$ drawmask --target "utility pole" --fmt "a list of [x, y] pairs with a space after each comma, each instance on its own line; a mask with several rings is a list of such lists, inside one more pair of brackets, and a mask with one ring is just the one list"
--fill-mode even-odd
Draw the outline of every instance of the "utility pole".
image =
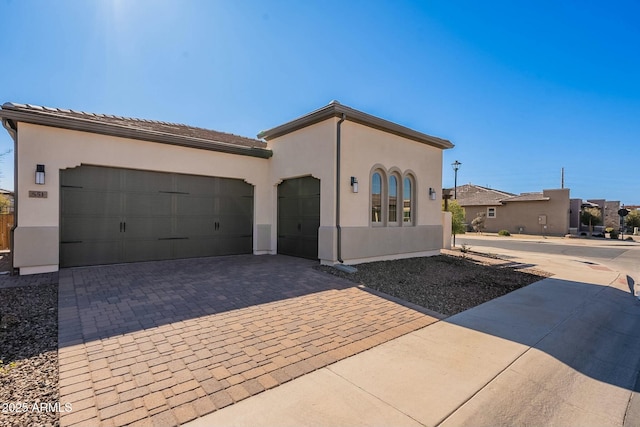
[[564, 167], [562, 167], [561, 172], [561, 189], [564, 189]]

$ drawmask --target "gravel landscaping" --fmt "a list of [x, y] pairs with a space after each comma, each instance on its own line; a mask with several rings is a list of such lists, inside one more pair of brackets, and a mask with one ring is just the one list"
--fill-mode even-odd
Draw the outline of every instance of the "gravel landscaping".
[[[0, 427], [20, 425], [59, 425], [59, 411], [66, 410], [55, 406], [59, 400], [57, 346], [58, 328], [57, 273], [31, 276], [11, 277], [7, 275], [0, 275], [0, 370]], [[345, 278], [445, 315], [452, 315], [547, 277], [546, 273], [529, 269], [510, 268], [505, 261], [473, 256], [459, 256], [442, 255], [433, 257], [369, 263], [358, 265], [358, 273], [347, 274], [330, 267], [318, 266], [319, 270]]]
[[507, 262], [477, 255], [461, 256], [445, 255], [399, 260], [374, 262], [357, 265], [357, 272], [349, 274], [327, 266], [318, 266], [319, 270], [344, 278], [448, 316], [458, 313], [550, 276], [548, 273], [530, 268], [511, 268]]
[[[6, 285], [5, 280], [10, 279], [13, 287], [0, 289], [0, 361], [0, 427], [11, 426], [59, 425], [57, 408], [49, 406], [58, 402], [58, 366], [57, 347], [58, 317], [57, 284], [54, 275], [42, 275], [37, 282], [30, 281], [21, 286], [21, 278], [13, 278], [3, 277], [1, 284]], [[52, 282], [43, 284], [36, 284], [39, 282]]]

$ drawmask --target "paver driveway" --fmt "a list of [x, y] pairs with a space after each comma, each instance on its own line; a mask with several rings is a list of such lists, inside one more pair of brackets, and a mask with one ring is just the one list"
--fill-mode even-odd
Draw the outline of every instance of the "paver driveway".
[[236, 256], [69, 269], [60, 271], [59, 313], [60, 403], [72, 403], [73, 411], [60, 414], [61, 425], [89, 424], [116, 425], [177, 425], [208, 413], [437, 321], [434, 317], [359, 287], [349, 282], [313, 269], [314, 262], [285, 256], [244, 256]]

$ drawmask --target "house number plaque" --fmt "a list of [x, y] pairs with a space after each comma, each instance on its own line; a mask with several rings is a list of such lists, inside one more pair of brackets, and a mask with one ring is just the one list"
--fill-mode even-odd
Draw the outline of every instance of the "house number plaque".
[[48, 192], [46, 191], [29, 191], [28, 193], [28, 197], [31, 198], [47, 198], [48, 196]]

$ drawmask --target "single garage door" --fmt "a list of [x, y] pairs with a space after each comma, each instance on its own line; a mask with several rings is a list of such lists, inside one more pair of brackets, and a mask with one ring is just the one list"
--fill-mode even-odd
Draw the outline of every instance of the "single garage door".
[[252, 253], [253, 209], [253, 187], [242, 180], [91, 166], [83, 166], [61, 171], [61, 226], [60, 263], [62, 267], [237, 254]]
[[318, 231], [320, 224], [320, 180], [312, 177], [304, 177], [285, 180], [278, 186], [278, 253], [283, 254], [313, 259], [318, 259]]

